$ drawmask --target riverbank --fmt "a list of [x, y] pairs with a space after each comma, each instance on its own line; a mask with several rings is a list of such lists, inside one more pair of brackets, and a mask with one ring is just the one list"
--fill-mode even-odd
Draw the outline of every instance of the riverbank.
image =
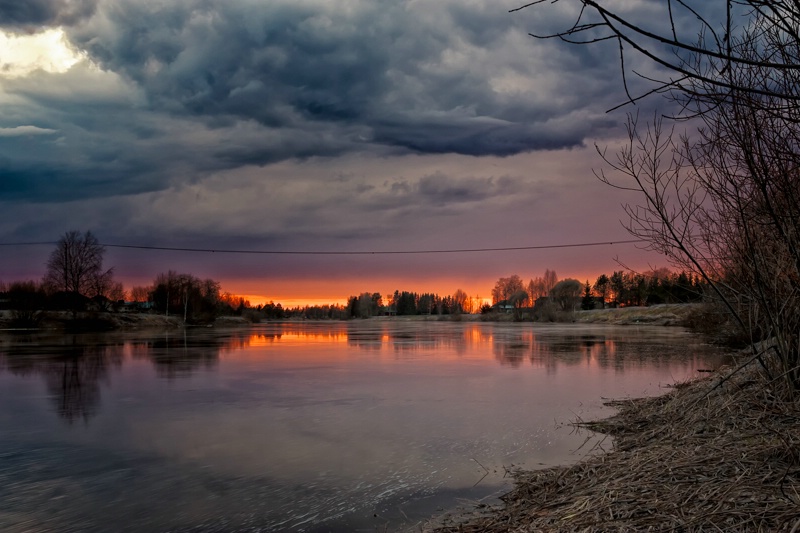
[[[624, 325], [647, 325], [687, 327], [691, 325], [693, 318], [702, 308], [701, 304], [661, 304], [649, 306], [596, 309], [590, 310], [577, 310], [573, 312], [561, 312], [554, 314], [555, 322], [566, 323], [595, 324]], [[470, 320], [510, 322], [514, 321], [513, 313], [499, 313], [495, 312], [487, 315], [463, 315], [463, 320]], [[528, 318], [522, 322], [532, 322]], [[541, 321], [537, 323], [549, 323], [549, 321]]]
[[447, 515], [428, 527], [427, 531], [453, 532], [560, 531], [799, 531], [800, 523], [800, 404], [783, 400], [783, 380], [769, 381], [754, 364], [727, 381], [722, 383], [724, 373], [677, 385], [664, 396], [608, 402], [620, 411], [610, 418], [595, 422], [575, 422], [576, 429], [596, 431], [613, 437], [613, 451], [593, 455], [572, 466], [514, 473], [516, 487], [502, 498], [504, 506], [479, 508], [468, 513]]
[[[161, 314], [143, 313], [97, 312], [80, 312], [75, 314], [62, 311], [44, 313], [36, 322], [35, 327], [22, 327], [14, 321], [10, 311], [0, 311], [0, 330], [48, 330], [65, 331], [69, 330], [94, 331], [128, 330], [149, 329], [173, 329], [185, 327], [183, 320], [177, 316], [166, 316]], [[252, 324], [242, 317], [230, 316], [216, 318], [213, 324], [207, 326], [228, 327], [248, 326]]]
[[[644, 307], [630, 307], [587, 310], [578, 310], [572, 313], [562, 313], [558, 315], [556, 322], [590, 324], [633, 325], [689, 326], [694, 317], [702, 308], [701, 304], [682, 304], [661, 304]], [[496, 312], [487, 314], [431, 315], [411, 315], [380, 317], [374, 317], [369, 320], [441, 321], [488, 322], [514, 322], [514, 313]], [[529, 318], [521, 322], [533, 322]], [[539, 323], [550, 323], [547, 321], [539, 321]]]
[[[71, 329], [97, 331], [162, 328], [177, 328], [184, 327], [184, 322], [179, 316], [147, 313], [113, 312], [80, 312], [75, 315], [66, 311], [37, 312], [27, 321], [14, 320], [12, 311], [0, 311], [0, 330], [25, 329], [54, 330], [66, 330]], [[591, 324], [636, 325], [689, 326], [693, 315], [699, 307], [697, 304], [664, 304], [645, 307], [610, 308], [559, 314], [557, 322]], [[373, 317], [368, 320], [376, 321], [442, 321], [465, 322], [514, 322], [514, 315], [510, 313], [495, 313], [490, 314], [426, 315], [389, 316]], [[228, 327], [248, 326], [253, 323], [240, 316], [222, 316], [207, 326]], [[286, 321], [306, 321], [299, 318], [291, 318]], [[532, 320], [523, 320], [529, 324]]]
[[701, 304], [687, 304], [662, 304], [645, 307], [631, 307], [598, 309], [585, 311], [581, 310], [574, 312], [574, 322], [581, 323], [625, 325], [652, 325], [675, 326], [689, 326], [693, 316], [701, 308]]

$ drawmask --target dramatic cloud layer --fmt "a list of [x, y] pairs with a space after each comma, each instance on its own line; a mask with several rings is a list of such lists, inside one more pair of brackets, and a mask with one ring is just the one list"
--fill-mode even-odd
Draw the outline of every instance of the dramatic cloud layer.
[[[524, 19], [490, 4], [451, 2], [219, 2], [179, 1], [162, 4], [133, 0], [100, 4], [94, 16], [65, 28], [69, 42], [87, 58], [67, 73], [38, 73], [6, 84], [6, 93], [26, 99], [28, 121], [63, 133], [63, 137], [40, 141], [36, 161], [8, 157], [5, 172], [20, 177], [4, 187], [5, 192], [27, 201], [62, 199], [73, 182], [72, 197], [144, 192], [167, 186], [178, 173], [190, 171], [197, 178], [210, 171], [249, 165], [265, 165], [293, 158], [332, 157], [351, 152], [510, 155], [535, 150], [580, 146], [587, 136], [598, 134], [616, 122], [605, 116], [597, 95], [616, 94], [617, 80], [604, 75], [608, 66], [577, 48], [549, 47], [534, 43], [524, 32]], [[48, 19], [42, 12], [42, 22], [59, 20], [61, 13], [53, 5]], [[103, 173], [102, 184], [76, 176]], [[5, 153], [19, 153], [18, 147], [9, 147]]]
[[36, 27], [66, 24], [73, 24], [91, 15], [94, 11], [98, 0], [0, 0], [0, 27], [12, 30], [29, 30]]
[[[468, 247], [625, 238], [617, 222], [619, 198], [592, 180], [593, 142], [614, 143], [623, 116], [604, 112], [624, 100], [614, 43], [579, 48], [530, 38], [529, 29], [543, 34], [571, 23], [570, 4], [552, 4], [546, 17], [507, 13], [517, 3], [482, 0], [275, 0], [177, 0], [0, 1], [0, 27], [17, 36], [46, 30], [63, 32], [63, 41], [38, 55], [7, 59], [0, 75], [0, 203], [2, 241], [52, 240], [68, 229], [92, 229], [106, 242], [188, 246], [342, 250]], [[321, 271], [304, 258], [303, 266], [284, 257], [268, 266], [227, 265], [238, 276]], [[465, 273], [492, 263], [468, 259], [451, 268]], [[410, 262], [396, 269], [397, 261], [381, 265], [387, 276], [417, 268]], [[644, 21], [660, 9], [651, 2], [638, 8]], [[19, 271], [8, 260], [0, 266], [0, 278]], [[191, 259], [170, 259], [192, 271]], [[127, 264], [144, 264], [146, 260], [125, 256]], [[638, 70], [647, 76], [653, 68], [643, 63]], [[218, 261], [217, 273], [225, 277], [224, 261]], [[146, 276], [164, 269], [158, 264]]]

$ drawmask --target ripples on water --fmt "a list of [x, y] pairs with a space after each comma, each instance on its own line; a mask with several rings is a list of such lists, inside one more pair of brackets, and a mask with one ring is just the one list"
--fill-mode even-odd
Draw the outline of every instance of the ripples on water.
[[482, 499], [489, 501], [509, 488], [506, 468], [534, 468], [576, 461], [590, 446], [566, 424], [572, 419], [605, 416], [602, 399], [661, 393], [663, 385], [695, 376], [698, 369], [717, 367], [724, 357], [681, 330], [671, 328], [429, 322], [375, 320], [343, 323], [280, 323], [233, 331], [201, 329], [164, 333], [113, 333], [98, 335], [0, 335], [0, 531], [167, 531], [366, 531], [407, 529], [443, 509]]

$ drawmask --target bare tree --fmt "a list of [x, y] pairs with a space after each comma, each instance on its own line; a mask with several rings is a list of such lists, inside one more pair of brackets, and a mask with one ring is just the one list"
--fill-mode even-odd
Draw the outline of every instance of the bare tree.
[[113, 269], [103, 270], [103, 257], [105, 250], [94, 235], [88, 231], [82, 235], [77, 231], [69, 231], [58, 241], [56, 249], [51, 253], [47, 263], [47, 270], [44, 280], [47, 286], [54, 291], [60, 291], [87, 296], [94, 296], [109, 288], [112, 282]]
[[497, 281], [495, 286], [492, 290], [492, 296], [494, 304], [509, 300], [514, 294], [520, 291], [526, 292], [525, 291], [521, 278], [516, 274], [506, 278], [501, 278]]
[[780, 127], [754, 107], [746, 107], [746, 100], [720, 106], [705, 114], [703, 120], [707, 125], [695, 140], [665, 132], [659, 118], [642, 128], [632, 117], [628, 124], [630, 144], [613, 158], [604, 155], [607, 162], [623, 180], [613, 180], [601, 172], [601, 179], [620, 187], [631, 186], [641, 193], [643, 201], [636, 205], [626, 205], [629, 232], [648, 242], [650, 247], [666, 255], [672, 263], [703, 278], [717, 301], [724, 306], [745, 336], [753, 342], [768, 339], [780, 365], [778, 372], [787, 377], [792, 389], [800, 388], [800, 220], [800, 154], [791, 138], [800, 132], [790, 122]]
[[508, 303], [513, 304], [514, 312], [514, 320], [522, 320], [522, 310], [527, 304], [529, 300], [529, 296], [527, 291], [523, 289], [519, 289], [512, 294], [508, 299]]
[[567, 278], [555, 284], [550, 293], [550, 298], [559, 306], [562, 311], [574, 311], [579, 301], [583, 285], [577, 280], [571, 278]]
[[453, 308], [452, 312], [455, 314], [466, 313], [471, 313], [471, 303], [468, 296], [465, 291], [458, 288], [452, 296]]
[[141, 303], [148, 302], [150, 298], [150, 294], [152, 291], [151, 287], [138, 286], [134, 286], [130, 291], [130, 296], [132, 301]]
[[542, 279], [543, 279], [543, 289], [545, 294], [549, 294], [559, 281], [556, 273], [554, 270], [546, 269]]
[[358, 310], [360, 318], [368, 318], [374, 315], [376, 310], [374, 308], [374, 301], [371, 293], [365, 292], [359, 296], [358, 301]]
[[[671, 92], [712, 104], [734, 92], [745, 92], [751, 96], [778, 98], [796, 104], [800, 99], [800, 95], [767, 79], [744, 81], [731, 75], [733, 70], [750, 71], [755, 67], [768, 69], [792, 77], [800, 76], [800, 67], [791, 48], [800, 38], [800, 7], [796, 1], [752, 0], [675, 0], [664, 2], [664, 18], [650, 17], [648, 25], [636, 18], [634, 10], [627, 9], [615, 3], [603, 3], [593, 0], [535, 0], [510, 11], [516, 12], [531, 8], [544, 9], [553, 4], [573, 6], [575, 17], [570, 24], [557, 31], [535, 32], [529, 35], [542, 39], [558, 39], [571, 44], [594, 44], [606, 41], [616, 42], [619, 52], [619, 63], [627, 99], [624, 103], [631, 103], [655, 93]], [[628, 69], [630, 55], [644, 57], [659, 67], [663, 74], [661, 78], [646, 77]], [[646, 93], [633, 95], [629, 90], [630, 75], [654, 83]], [[753, 49], [760, 51], [756, 58], [752, 56]]]
[[604, 310], [605, 308], [606, 300], [608, 296], [610, 289], [610, 280], [606, 274], [601, 274], [597, 279], [593, 287], [594, 291], [601, 299], [601, 305]]
[[190, 274], [184, 274], [169, 270], [168, 272], [159, 274], [156, 278], [148, 298], [159, 312], [163, 312], [168, 316], [172, 314], [182, 316], [185, 322], [195, 322], [206, 323], [215, 319], [220, 310], [221, 298], [220, 284], [212, 279], [201, 280]]
[[[601, 179], [615, 186], [640, 192], [640, 202], [626, 206], [628, 230], [682, 268], [701, 277], [750, 341], [768, 340], [779, 364], [775, 370], [754, 345], [754, 355], [768, 371], [785, 377], [790, 395], [800, 388], [800, 4], [795, 1], [702, 1], [676, 0], [665, 3], [666, 17], [638, 24], [632, 11], [615, 11], [593, 0], [575, 0], [577, 17], [572, 25], [537, 37], [558, 38], [570, 43], [589, 44], [610, 40], [617, 43], [624, 86], [629, 89], [626, 59], [632, 53], [651, 60], [662, 74], [651, 92], [626, 96], [623, 102], [631, 104], [653, 92], [663, 92], [672, 104], [672, 118], [690, 119], [680, 135], [659, 116], [644, 125], [632, 114], [627, 123], [629, 142], [615, 157], [599, 151], [614, 173], [599, 173]], [[541, 0], [522, 7], [545, 6]]]
[[544, 275], [531, 279], [528, 284], [527, 289], [529, 300], [531, 304], [535, 303], [537, 299], [549, 296], [550, 292], [559, 280], [555, 272], [549, 269], [546, 269]]

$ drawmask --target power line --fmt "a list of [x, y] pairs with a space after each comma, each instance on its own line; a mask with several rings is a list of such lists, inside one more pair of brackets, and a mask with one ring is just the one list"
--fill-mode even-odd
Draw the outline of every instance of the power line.
[[[103, 247], [112, 248], [199, 253], [270, 255], [393, 255], [480, 253], [551, 249], [608, 246], [623, 244], [643, 243], [642, 239], [633, 239], [629, 240], [606, 241], [582, 243], [526, 246], [482, 248], [409, 250], [383, 250], [361, 251], [325, 251], [319, 250], [301, 251], [277, 250], [227, 249], [203, 248], [173, 247], [100, 243]], [[0, 246], [24, 246], [55, 245], [57, 242], [20, 242], [16, 243], [0, 243]]]

